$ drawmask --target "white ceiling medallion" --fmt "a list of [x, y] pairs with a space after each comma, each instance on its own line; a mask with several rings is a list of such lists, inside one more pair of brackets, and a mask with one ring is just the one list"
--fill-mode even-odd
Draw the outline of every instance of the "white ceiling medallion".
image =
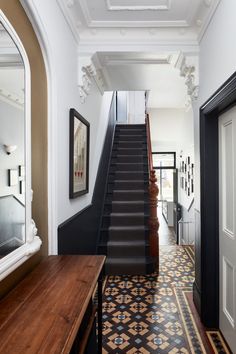
[[139, 0], [106, 0], [107, 5], [107, 9], [110, 11], [137, 11], [156, 10], [158, 11], [163, 10], [169, 10], [170, 8], [170, 0], [145, 0], [147, 1]]

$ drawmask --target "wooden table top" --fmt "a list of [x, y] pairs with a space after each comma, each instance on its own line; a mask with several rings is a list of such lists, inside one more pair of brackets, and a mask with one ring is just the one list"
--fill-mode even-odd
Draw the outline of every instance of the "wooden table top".
[[50, 256], [45, 259], [4, 298], [0, 303], [0, 354], [32, 354], [36, 353], [40, 354], [69, 353], [92, 295], [105, 260], [105, 256], [86, 256], [75, 255], [71, 256]]

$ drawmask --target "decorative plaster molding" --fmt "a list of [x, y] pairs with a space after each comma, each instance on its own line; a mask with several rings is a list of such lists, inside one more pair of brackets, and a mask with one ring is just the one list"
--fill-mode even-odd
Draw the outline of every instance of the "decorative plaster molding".
[[170, 0], [166, 0], [164, 4], [157, 3], [157, 5], [138, 5], [138, 3], [135, 5], [130, 4], [124, 5], [117, 5], [113, 4], [112, 0], [106, 0], [107, 9], [110, 11], [123, 11], [121, 10], [130, 11], [137, 11], [156, 10], [158, 11], [163, 10], [169, 10], [170, 8]]
[[162, 54], [157, 55], [153, 55], [153, 57], [148, 57], [144, 55], [142, 56], [144, 57], [138, 57], [137, 53], [128, 53], [130, 54], [112, 55], [106, 55], [104, 58], [103, 62], [103, 66], [126, 65], [132, 65], [143, 64], [148, 65], [159, 64], [157, 65], [166, 64], [170, 64], [172, 59], [172, 55], [166, 54], [168, 55], [160, 55]]
[[79, 84], [79, 91], [81, 103], [85, 103], [86, 99], [90, 92], [92, 82], [94, 82], [102, 95], [103, 95], [105, 88], [104, 77], [103, 79], [102, 71], [96, 68], [95, 67], [93, 63], [92, 62], [88, 65], [86, 65], [81, 67], [80, 80], [81, 84]]
[[[91, 16], [90, 11], [87, 0], [79, 0], [79, 3], [84, 17], [87, 25], [89, 27], [100, 27], [105, 28], [109, 27], [113, 28], [122, 27], [131, 28], [135, 28], [142, 27], [140, 28], [148, 27], [146, 28], [155, 27], [189, 27], [189, 26], [188, 22], [184, 20], [166, 21], [137, 21], [139, 20], [133, 21], [109, 21], [105, 20], [103, 21], [97, 20], [93, 20]], [[63, 1], [64, 0], [56, 0], [60, 2], [59, 3]]]
[[187, 87], [187, 93], [192, 100], [197, 99], [199, 90], [199, 85], [196, 85], [195, 80], [196, 82], [196, 69], [194, 65], [187, 65], [186, 60], [186, 56], [182, 53], [181, 52], [176, 62], [175, 67], [180, 70], [180, 76], [184, 77], [185, 79], [185, 84]]

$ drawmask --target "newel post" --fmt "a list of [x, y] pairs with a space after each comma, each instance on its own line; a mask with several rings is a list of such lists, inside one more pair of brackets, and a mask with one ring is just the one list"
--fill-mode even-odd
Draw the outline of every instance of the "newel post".
[[156, 185], [157, 180], [155, 172], [155, 170], [151, 170], [150, 172], [149, 183], [149, 203], [150, 207], [149, 226], [149, 232], [150, 252], [150, 256], [154, 258], [154, 262], [157, 268], [157, 272], [159, 272], [159, 236], [158, 234], [159, 224], [157, 216], [157, 199], [159, 191], [157, 184]]

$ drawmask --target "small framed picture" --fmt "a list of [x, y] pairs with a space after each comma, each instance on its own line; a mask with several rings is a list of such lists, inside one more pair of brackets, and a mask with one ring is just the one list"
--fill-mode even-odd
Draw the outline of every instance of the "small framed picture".
[[23, 165], [19, 165], [19, 175], [20, 177], [24, 177], [25, 175], [25, 166]]
[[75, 198], [88, 192], [89, 186], [89, 135], [90, 127], [89, 122], [82, 117], [75, 109], [70, 109], [70, 148], [69, 146], [70, 154], [70, 170], [69, 193], [69, 198]]
[[25, 192], [25, 182], [26, 181], [22, 180], [20, 182], [20, 194], [24, 194]]

